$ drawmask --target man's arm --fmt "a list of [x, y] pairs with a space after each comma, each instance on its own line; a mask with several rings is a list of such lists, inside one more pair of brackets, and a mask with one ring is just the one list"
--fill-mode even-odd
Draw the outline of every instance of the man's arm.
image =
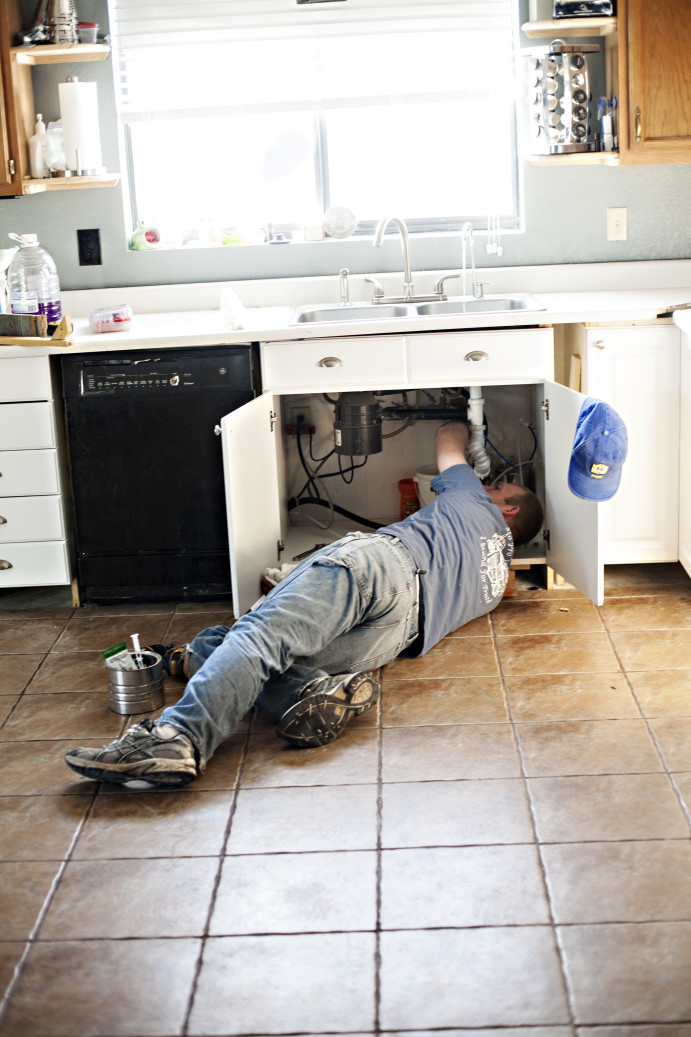
[[465, 449], [469, 436], [468, 426], [461, 422], [451, 421], [441, 425], [436, 434], [436, 447], [437, 465], [441, 473], [455, 464], [467, 464]]

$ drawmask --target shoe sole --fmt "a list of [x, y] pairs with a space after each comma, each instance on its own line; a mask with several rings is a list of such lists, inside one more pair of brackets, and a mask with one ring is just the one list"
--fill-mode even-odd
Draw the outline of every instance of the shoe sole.
[[347, 686], [347, 691], [350, 696], [349, 701], [345, 701], [328, 694], [315, 693], [298, 702], [285, 713], [276, 729], [276, 734], [291, 744], [302, 748], [317, 747], [335, 740], [341, 733], [352, 716], [359, 716], [368, 711], [377, 701], [381, 685], [377, 678], [368, 674], [358, 674]]
[[[70, 759], [67, 755], [64, 760], [72, 770], [84, 777], [99, 781], [104, 781], [121, 784], [136, 780], [140, 780], [156, 785], [182, 786], [194, 780], [197, 776], [196, 764], [193, 770], [179, 770], [175, 771], [152, 768], [143, 774], [138, 764], [138, 773], [132, 770], [115, 770], [108, 767], [101, 767], [96, 764], [81, 761], [77, 758]], [[160, 765], [164, 761], [151, 761]]]

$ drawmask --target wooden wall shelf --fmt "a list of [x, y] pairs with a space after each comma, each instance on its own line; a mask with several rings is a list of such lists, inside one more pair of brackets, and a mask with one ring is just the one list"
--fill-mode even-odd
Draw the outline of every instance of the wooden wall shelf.
[[584, 18], [560, 19], [530, 22], [524, 23], [521, 27], [522, 32], [530, 38], [557, 38], [578, 37], [582, 38], [611, 35], [617, 32], [617, 17], [597, 18]]
[[72, 62], [97, 61], [104, 61], [110, 53], [110, 47], [104, 44], [74, 44], [70, 45], [62, 44], [38, 44], [31, 47], [12, 47], [11, 52], [12, 57], [17, 63], [31, 66], [57, 64]]

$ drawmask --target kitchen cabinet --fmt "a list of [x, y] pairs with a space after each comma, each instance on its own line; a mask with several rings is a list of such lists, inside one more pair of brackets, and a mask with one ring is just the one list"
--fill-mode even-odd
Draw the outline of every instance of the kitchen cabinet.
[[[599, 604], [603, 599], [603, 571], [598, 504], [577, 498], [568, 490], [567, 477], [573, 438], [583, 396], [553, 381], [552, 329], [537, 328], [506, 331], [434, 333], [421, 335], [323, 339], [291, 343], [264, 343], [261, 347], [265, 393], [222, 419], [221, 426], [229, 526], [234, 609], [237, 617], [247, 611], [259, 596], [259, 578], [265, 567], [276, 564], [284, 547], [287, 561], [295, 557], [296, 529], [288, 524], [286, 467], [281, 418], [281, 399], [310, 392], [368, 391], [475, 385], [521, 386], [531, 400], [530, 418], [536, 429], [542, 463], [540, 492], [545, 508], [545, 528], [549, 533], [543, 561]], [[531, 369], [524, 367], [512, 378], [491, 362], [495, 345], [501, 355], [513, 341], [516, 355], [524, 351], [533, 358]], [[373, 378], [370, 368], [382, 349], [394, 365]], [[470, 354], [485, 353], [487, 358], [468, 359]], [[325, 358], [338, 362], [323, 366]]]
[[582, 357], [582, 391], [611, 403], [627, 425], [629, 448], [619, 488], [614, 498], [602, 504], [604, 563], [669, 562], [679, 559], [680, 357], [680, 331], [672, 325], [612, 327], [574, 325], [568, 329], [565, 342], [567, 353]]
[[0, 358], [0, 590], [15, 587], [65, 585], [71, 582], [58, 450], [58, 437], [48, 357]]
[[691, 327], [682, 331], [680, 343], [681, 356], [680, 371], [680, 447], [679, 510], [679, 560], [687, 572], [691, 577], [691, 479], [687, 476], [691, 469]]
[[[614, 164], [691, 163], [691, 82], [688, 75], [688, 56], [691, 49], [691, 20], [688, 3], [669, 3], [664, 0], [617, 0], [617, 18], [581, 18], [527, 23], [521, 29], [527, 37], [544, 39], [601, 36], [605, 52], [606, 94], [618, 98], [618, 152], [551, 156], [537, 156], [530, 160], [536, 164]], [[591, 104], [591, 116], [595, 118], [597, 107], [596, 99]]]
[[35, 118], [31, 67], [39, 65], [103, 60], [110, 54], [110, 48], [103, 45], [76, 44], [71, 46], [51, 45], [40, 45], [30, 48], [12, 47], [15, 36], [24, 26], [23, 5], [17, 0], [2, 0], [0, 9], [0, 196], [17, 196], [49, 191], [113, 186], [119, 182], [119, 174], [31, 179], [27, 143], [34, 130]]

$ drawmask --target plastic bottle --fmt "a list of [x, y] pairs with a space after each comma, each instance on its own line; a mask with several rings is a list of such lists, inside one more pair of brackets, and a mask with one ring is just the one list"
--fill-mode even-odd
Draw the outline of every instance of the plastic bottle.
[[43, 121], [42, 114], [37, 112], [34, 133], [29, 140], [29, 154], [31, 173], [32, 178], [45, 178], [49, 176], [49, 171], [46, 161], [45, 155], [46, 133], [46, 127]]
[[59, 322], [62, 316], [59, 279], [54, 261], [46, 251], [39, 246], [37, 234], [27, 234], [23, 235], [9, 234], [10, 238], [19, 243], [20, 247], [11, 262], [8, 271], [8, 281], [11, 312], [18, 314], [45, 314], [49, 323]]
[[420, 506], [414, 482], [411, 478], [399, 480], [398, 486], [400, 497], [400, 520], [404, 519], [415, 512], [419, 510]]

